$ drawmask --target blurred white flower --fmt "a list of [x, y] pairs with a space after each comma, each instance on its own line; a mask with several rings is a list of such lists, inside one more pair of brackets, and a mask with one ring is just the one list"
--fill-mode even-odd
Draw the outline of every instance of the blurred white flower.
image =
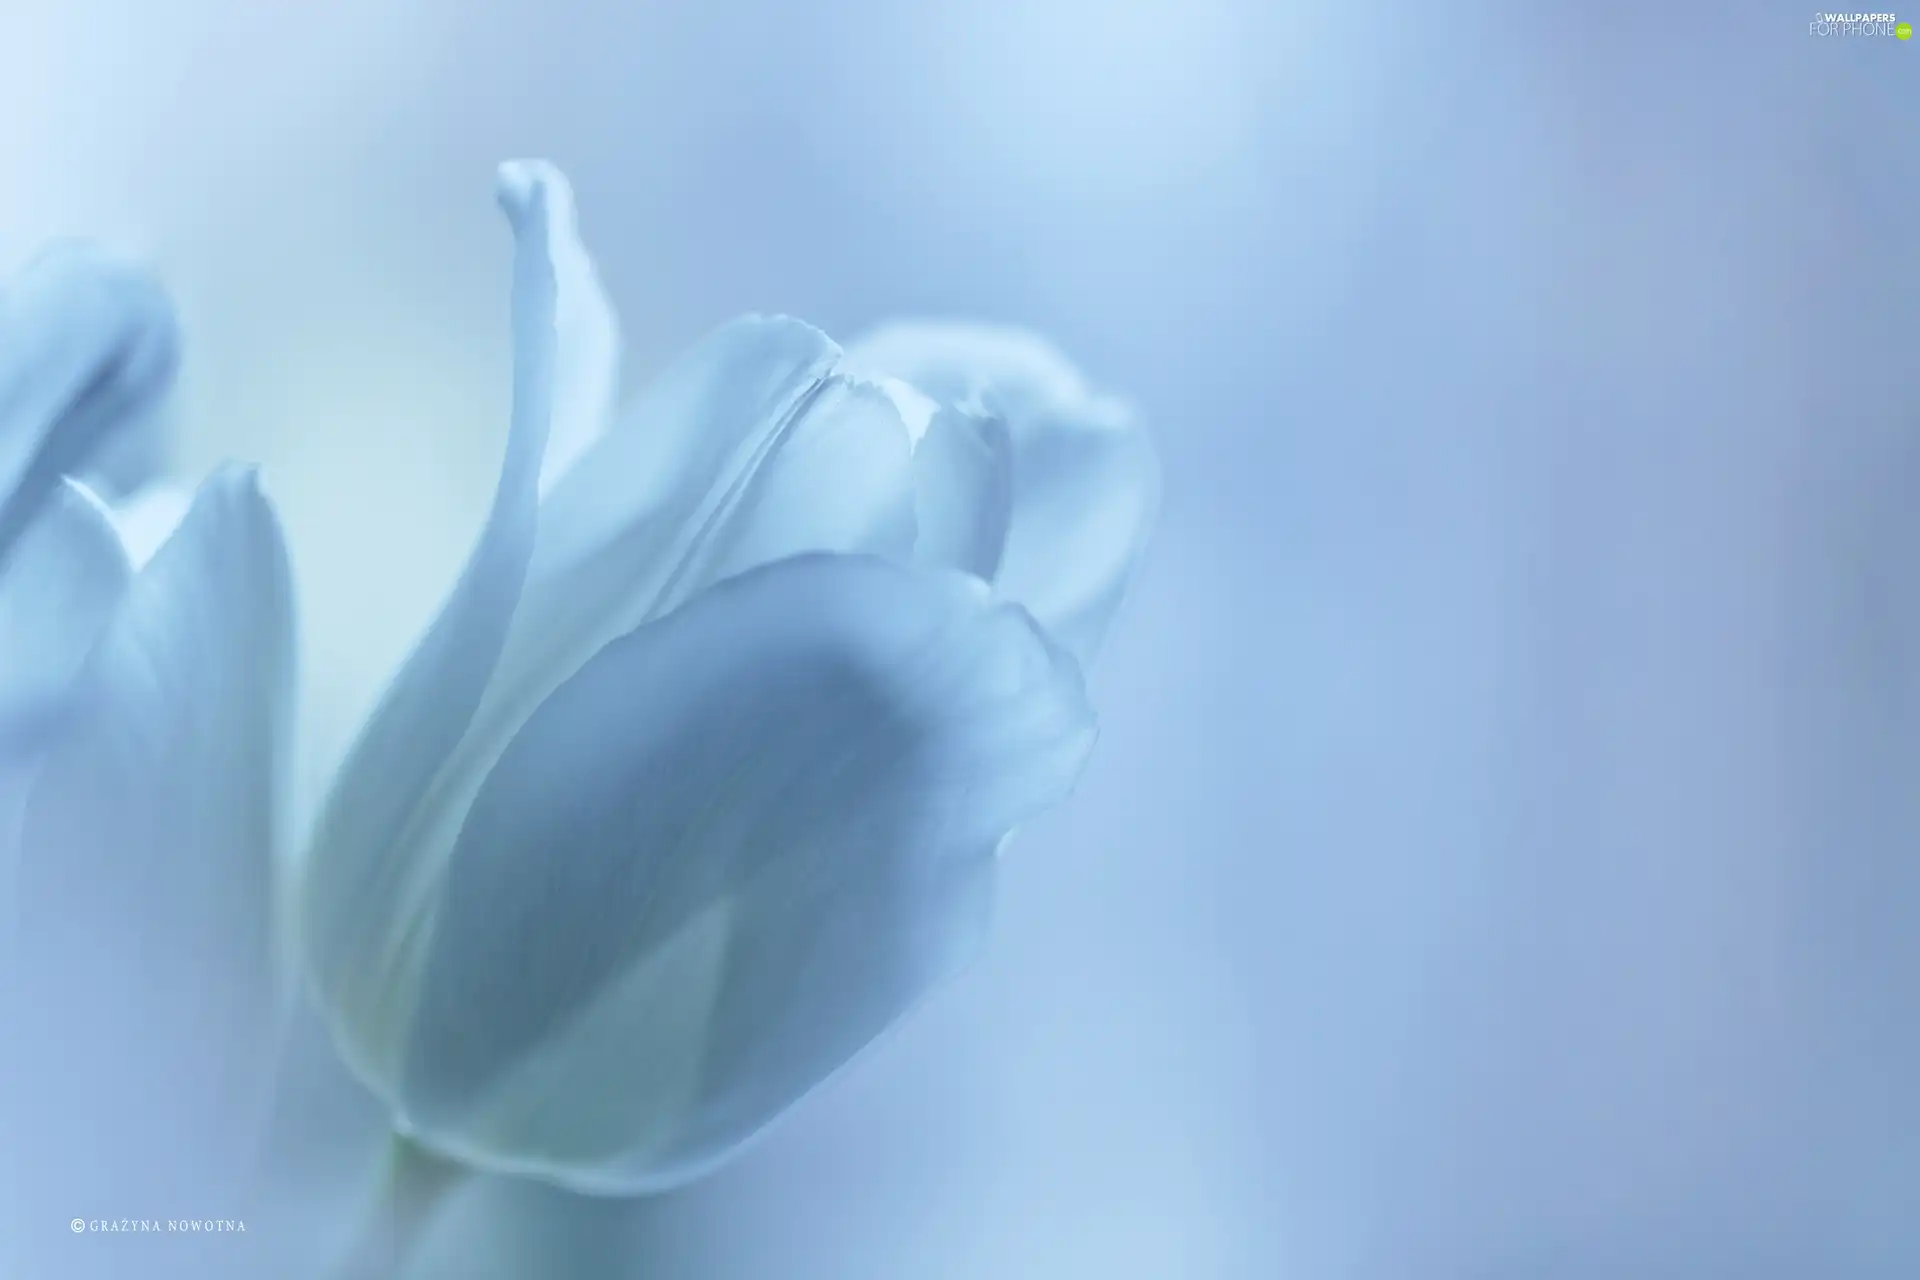
[[[206, 481], [174, 533], [134, 575], [78, 671], [69, 710], [25, 765], [15, 761], [0, 786], [8, 807], [3, 866], [13, 891], [5, 926], [4, 1150], [5, 1201], [21, 1217], [5, 1235], [28, 1274], [82, 1274], [96, 1264], [107, 1274], [162, 1274], [157, 1261], [110, 1260], [98, 1247], [83, 1262], [63, 1235], [68, 1217], [247, 1217], [246, 1181], [258, 1156], [286, 987], [276, 980], [272, 939], [274, 851], [280, 841], [294, 664], [291, 586], [279, 529], [250, 472], [229, 468]], [[118, 539], [104, 505], [72, 481], [61, 490], [70, 519], [94, 521], [94, 538]], [[174, 1260], [196, 1276], [240, 1257], [229, 1244], [220, 1264], [204, 1257]], [[117, 552], [133, 566], [136, 549]]]
[[[501, 199], [516, 232], [514, 405], [506, 455], [491, 514], [450, 600], [392, 683], [337, 776], [304, 865], [300, 915], [311, 980], [346, 1059], [425, 1146], [482, 1168], [616, 1195], [673, 1186], [712, 1168], [851, 1058], [978, 949], [1004, 835], [1070, 790], [1095, 736], [1082, 676], [1151, 523], [1158, 481], [1151, 452], [1131, 417], [1086, 391], [1058, 358], [1022, 337], [934, 327], [884, 333], [850, 360], [824, 335], [794, 320], [747, 318], [718, 330], [613, 418], [618, 330], [576, 233], [569, 189], [551, 167], [504, 166]], [[919, 377], [930, 395], [862, 372]]]
[[[275, 959], [275, 853], [284, 846], [285, 772], [293, 723], [294, 619], [288, 565], [278, 524], [249, 470], [222, 469], [193, 495], [158, 479], [168, 449], [158, 410], [177, 366], [179, 337], [172, 305], [152, 275], [91, 248], [74, 246], [43, 255], [0, 295], [0, 776], [0, 1244], [0, 1272], [9, 1275], [295, 1275], [315, 1212], [279, 1213], [265, 1199], [270, 1097], [279, 1066], [325, 1071], [326, 1062], [289, 1063], [281, 1050], [291, 985]], [[70, 1220], [149, 1220], [156, 1216], [253, 1224], [250, 1241], [218, 1230], [188, 1244], [130, 1232], [75, 1241]]]
[[165, 293], [148, 271], [90, 246], [64, 244], [44, 253], [0, 289], [0, 750], [48, 731], [81, 659], [126, 588], [131, 569], [121, 544], [90, 495], [63, 478], [77, 474], [110, 498], [127, 498], [159, 472], [166, 451], [159, 406], [178, 364], [178, 323]]

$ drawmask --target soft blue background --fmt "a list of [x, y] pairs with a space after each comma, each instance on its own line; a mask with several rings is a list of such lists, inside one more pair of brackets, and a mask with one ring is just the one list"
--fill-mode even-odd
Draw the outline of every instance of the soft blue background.
[[[229, 455], [262, 459], [293, 535], [306, 615], [311, 785], [440, 595], [481, 515], [505, 430], [507, 240], [488, 193], [495, 160], [544, 153], [569, 169], [641, 374], [735, 311], [789, 310], [844, 335], [895, 312], [964, 313], [1042, 328], [1155, 421], [1169, 486], [1160, 538], [1098, 673], [1106, 739], [1078, 798], [1022, 839], [989, 958], [735, 1169], [633, 1223], [643, 1276], [799, 1280], [1532, 1280], [1875, 1278], [1920, 1275], [1920, 563], [1920, 389], [1910, 357], [1920, 298], [1920, 43], [1809, 38], [1807, 10], [1780, 4], [1333, 4], [1325, 0], [706, 0], [333, 0], [7, 0], [0, 12], [0, 253], [12, 263], [48, 233], [103, 232], [156, 252], [190, 314], [188, 471]], [[551, 1224], [584, 1240], [606, 1212]]]

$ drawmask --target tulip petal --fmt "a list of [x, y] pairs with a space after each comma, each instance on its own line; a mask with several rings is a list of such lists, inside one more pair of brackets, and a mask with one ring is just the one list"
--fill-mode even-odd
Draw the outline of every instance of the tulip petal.
[[621, 416], [616, 428], [595, 441], [584, 459], [561, 478], [543, 504], [536, 580], [580, 571], [597, 558], [617, 559], [620, 574], [657, 573], [675, 538], [715, 492], [732, 486], [832, 371], [840, 349], [813, 327], [786, 318], [746, 317], [722, 326], [656, 377]]
[[847, 367], [859, 372], [900, 377], [944, 404], [981, 409], [1006, 420], [1013, 446], [1013, 512], [996, 589], [1027, 607], [1083, 664], [1091, 661], [1121, 600], [1157, 515], [1160, 486], [1158, 462], [1146, 433], [1124, 403], [1094, 392], [1063, 355], [1039, 337], [1016, 330], [943, 322], [904, 322], [884, 327], [848, 348]]
[[990, 415], [943, 406], [899, 378], [878, 375], [871, 380], [895, 402], [912, 442], [916, 532], [913, 560], [928, 567], [956, 568], [990, 582], [997, 572], [1011, 518], [1012, 478], [1011, 438], [1003, 421]]
[[547, 493], [577, 463], [610, 424], [618, 392], [621, 337], [617, 317], [593, 263], [580, 238], [573, 194], [563, 175], [551, 168], [544, 170], [550, 221], [548, 250], [555, 278], [555, 360], [552, 421], [541, 476], [541, 493]]
[[1078, 668], [1018, 607], [993, 604], [978, 580], [862, 557], [811, 555], [748, 571], [605, 649], [534, 714], [486, 780], [450, 862], [405, 1078], [401, 1114], [430, 1143], [496, 1171], [528, 1173], [582, 1190], [624, 1192], [674, 1185], [724, 1157], [842, 1065], [973, 954], [981, 938], [998, 838], [1071, 790], [1095, 732]]
[[179, 328], [169, 299], [150, 272], [91, 247], [64, 245], [43, 253], [0, 293], [0, 559], [18, 539], [66, 474], [79, 474], [103, 460], [115, 481], [141, 481], [161, 460], [162, 449], [146, 437], [159, 429], [158, 402], [171, 385], [178, 362]]
[[79, 676], [78, 708], [27, 785], [18, 828], [17, 917], [11, 971], [37, 984], [17, 993], [8, 1050], [16, 1075], [9, 1095], [39, 1098], [22, 1149], [55, 1148], [61, 1168], [103, 1192], [120, 1176], [149, 1192], [236, 1172], [259, 1116], [280, 997], [270, 943], [273, 868], [293, 712], [294, 640], [290, 576], [279, 526], [249, 471], [226, 469], [205, 483], [179, 531], [134, 580]]
[[999, 575], [1013, 516], [1014, 480], [1012, 441], [1004, 420], [943, 406], [934, 415], [913, 456], [918, 534], [914, 560], [930, 567], [954, 567], [990, 582]]
[[321, 812], [304, 877], [302, 900], [309, 967], [343, 1053], [363, 1079], [381, 1079], [406, 1023], [411, 991], [394, 976], [405, 972], [411, 924], [432, 892], [432, 870], [404, 856], [410, 825], [441, 816], [432, 799], [438, 773], [467, 730], [496, 667], [524, 586], [538, 522], [538, 487], [556, 401], [558, 265], [555, 260], [557, 174], [545, 164], [518, 161], [500, 168], [499, 197], [516, 236], [513, 303], [515, 374], [511, 427], [499, 482], [486, 525], [446, 605], [397, 675], [350, 751]]
[[0, 570], [0, 754], [27, 749], [56, 725], [84, 658], [119, 603], [132, 571], [111, 515], [96, 496], [70, 479], [57, 488]]
[[503, 683], [526, 671], [557, 683], [611, 639], [672, 608], [712, 581], [765, 561], [810, 550], [906, 554], [914, 539], [909, 439], [897, 408], [881, 390], [835, 372], [840, 349], [813, 327], [785, 318], [747, 317], [724, 326], [650, 385], [617, 431], [602, 439], [541, 508], [542, 528], [528, 595], [528, 619], [503, 666]]
[[892, 398], [869, 383], [833, 376], [824, 380], [728, 504], [686, 546], [646, 618], [661, 616], [718, 582], [761, 565], [806, 552], [864, 553], [908, 558], [917, 539], [910, 439]]

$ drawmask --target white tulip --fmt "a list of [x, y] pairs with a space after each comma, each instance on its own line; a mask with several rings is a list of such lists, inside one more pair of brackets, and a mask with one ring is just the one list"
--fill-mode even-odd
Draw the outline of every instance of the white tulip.
[[549, 166], [504, 166], [501, 199], [516, 232], [514, 411], [499, 486], [485, 528], [446, 606], [394, 680], [338, 774], [304, 865], [300, 920], [312, 987], [347, 1061], [417, 1142], [443, 1156], [588, 1192], [621, 1194], [668, 1188], [712, 1168], [831, 1075], [978, 950], [1003, 837], [1070, 791], [1095, 737], [1081, 669], [1117, 601], [1152, 516], [1157, 477], [1139, 428], [1097, 396], [1039, 404], [990, 365], [931, 398], [862, 373], [819, 331], [787, 319], [748, 318], [721, 328], [613, 417], [617, 328], [575, 231], [569, 188]]

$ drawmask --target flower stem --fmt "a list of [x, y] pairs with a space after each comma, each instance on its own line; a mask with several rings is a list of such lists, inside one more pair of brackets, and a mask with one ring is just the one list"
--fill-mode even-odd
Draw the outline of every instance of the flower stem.
[[360, 1231], [337, 1274], [337, 1280], [399, 1280], [437, 1210], [468, 1175], [466, 1168], [433, 1154], [406, 1137], [396, 1134], [392, 1139], [380, 1181]]

